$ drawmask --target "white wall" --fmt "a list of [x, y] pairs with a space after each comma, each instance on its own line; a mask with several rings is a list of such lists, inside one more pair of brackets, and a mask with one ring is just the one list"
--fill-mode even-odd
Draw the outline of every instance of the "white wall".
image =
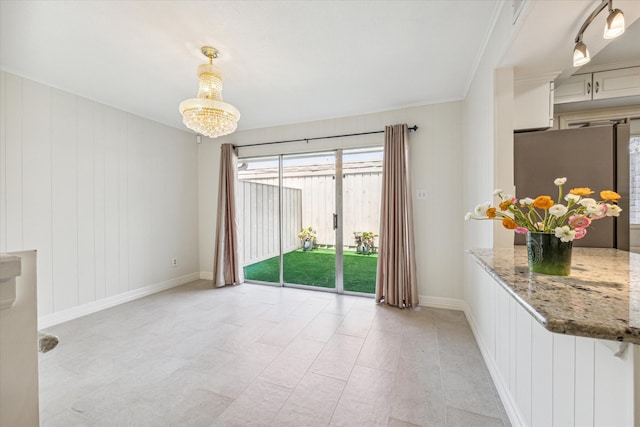
[[[216, 209], [220, 144], [226, 142], [239, 145], [280, 140], [384, 130], [385, 125], [398, 123], [417, 124], [420, 130], [410, 133], [411, 160], [414, 200], [415, 239], [418, 264], [418, 280], [419, 294], [432, 303], [448, 304], [448, 299], [460, 300], [462, 296], [462, 273], [459, 267], [462, 260], [462, 230], [460, 222], [464, 212], [461, 199], [462, 189], [462, 101], [451, 102], [350, 117], [262, 129], [240, 131], [217, 140], [206, 139], [199, 147], [200, 201], [200, 266], [203, 277], [211, 277]], [[263, 155], [284, 152], [299, 152], [351, 147], [382, 145], [384, 141], [383, 133], [365, 136], [275, 145], [240, 149], [240, 155]], [[416, 189], [426, 189], [427, 200], [415, 200]]]
[[[476, 204], [487, 201], [492, 201], [492, 191], [503, 184], [506, 192], [512, 184], [513, 167], [508, 165], [496, 164], [506, 160], [501, 151], [512, 152], [512, 115], [508, 114], [509, 102], [513, 103], [513, 72], [508, 70], [495, 71], [507, 47], [512, 33], [511, 22], [511, 8], [503, 7], [463, 103], [463, 137], [464, 191], [463, 195], [464, 211], [472, 211]], [[474, 221], [465, 224], [465, 247], [493, 247], [493, 222]], [[511, 78], [510, 95], [508, 83]]]
[[[66, 320], [73, 313], [89, 312], [103, 305], [118, 302], [146, 289], [170, 286], [191, 278], [198, 270], [198, 201], [197, 150], [193, 135], [97, 103], [5, 72], [0, 73], [0, 252], [34, 249], [38, 251], [38, 310], [40, 318]], [[178, 258], [178, 267], [171, 267], [172, 258]]]

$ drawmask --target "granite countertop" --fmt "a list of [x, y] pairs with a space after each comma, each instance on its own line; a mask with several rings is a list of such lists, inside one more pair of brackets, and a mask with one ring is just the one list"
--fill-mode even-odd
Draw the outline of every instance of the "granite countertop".
[[528, 269], [526, 246], [514, 246], [513, 248], [495, 249], [475, 249], [468, 251], [482, 267], [540, 323], [547, 329], [552, 332], [640, 344], [640, 255], [615, 249], [587, 248], [573, 248], [571, 274], [567, 276], [558, 276], [530, 273]]

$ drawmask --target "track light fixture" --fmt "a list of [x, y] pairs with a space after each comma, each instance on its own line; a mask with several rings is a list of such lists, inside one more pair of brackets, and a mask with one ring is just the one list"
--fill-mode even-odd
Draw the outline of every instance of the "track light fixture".
[[573, 56], [573, 65], [577, 67], [578, 66], [582, 66], [590, 61], [590, 56], [586, 45], [582, 41], [578, 41], [575, 46]]
[[609, 0], [608, 4], [609, 6], [609, 13], [606, 22], [603, 37], [606, 39], [612, 39], [617, 37], [624, 33], [625, 29], [625, 22], [623, 12], [619, 9], [612, 9], [612, 2], [613, 1]]
[[575, 45], [573, 53], [573, 66], [578, 67], [584, 65], [590, 61], [589, 53], [586, 45], [583, 41], [583, 34], [587, 27], [594, 21], [598, 14], [608, 6], [608, 15], [605, 26], [603, 37], [606, 39], [612, 39], [617, 37], [624, 33], [625, 27], [624, 15], [620, 9], [613, 9], [612, 0], [602, 0], [595, 10], [589, 15], [581, 27], [575, 39]]

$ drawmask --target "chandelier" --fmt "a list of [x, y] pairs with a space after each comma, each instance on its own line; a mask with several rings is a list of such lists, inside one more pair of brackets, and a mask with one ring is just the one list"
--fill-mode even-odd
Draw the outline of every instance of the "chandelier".
[[213, 59], [218, 57], [219, 51], [213, 47], [205, 46], [200, 49], [204, 55], [209, 58], [209, 64], [202, 64], [198, 67], [199, 89], [197, 98], [188, 99], [180, 103], [179, 110], [183, 117], [183, 123], [190, 129], [200, 134], [213, 138], [233, 133], [236, 129], [240, 114], [238, 110], [232, 105], [224, 102], [221, 93], [223, 84], [221, 70], [213, 64]]

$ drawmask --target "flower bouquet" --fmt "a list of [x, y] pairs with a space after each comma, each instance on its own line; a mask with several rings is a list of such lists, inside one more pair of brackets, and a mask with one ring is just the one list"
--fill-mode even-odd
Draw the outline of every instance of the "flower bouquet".
[[[545, 256], [541, 243], [543, 238], [557, 248], [563, 248], [564, 252], [568, 252], [568, 260], [570, 265], [570, 254], [571, 242], [584, 237], [593, 221], [607, 217], [618, 217], [622, 209], [616, 204], [621, 196], [612, 190], [600, 191], [600, 201], [590, 197], [594, 192], [590, 188], [584, 187], [572, 188], [563, 198], [563, 186], [568, 179], [563, 177], [555, 179], [554, 183], [558, 188], [558, 198], [554, 201], [549, 195], [541, 195], [533, 199], [528, 197], [520, 199], [504, 193], [499, 189], [494, 190], [494, 196], [500, 199], [496, 207], [490, 201], [477, 205], [473, 212], [468, 212], [465, 216], [465, 220], [500, 220], [504, 227], [521, 234], [527, 234], [527, 241], [530, 270], [535, 271]], [[558, 269], [554, 267], [543, 268], [537, 272], [568, 275], [568, 266]], [[548, 254], [546, 258], [553, 258], [555, 254]], [[558, 239], [550, 240], [549, 235]]]

